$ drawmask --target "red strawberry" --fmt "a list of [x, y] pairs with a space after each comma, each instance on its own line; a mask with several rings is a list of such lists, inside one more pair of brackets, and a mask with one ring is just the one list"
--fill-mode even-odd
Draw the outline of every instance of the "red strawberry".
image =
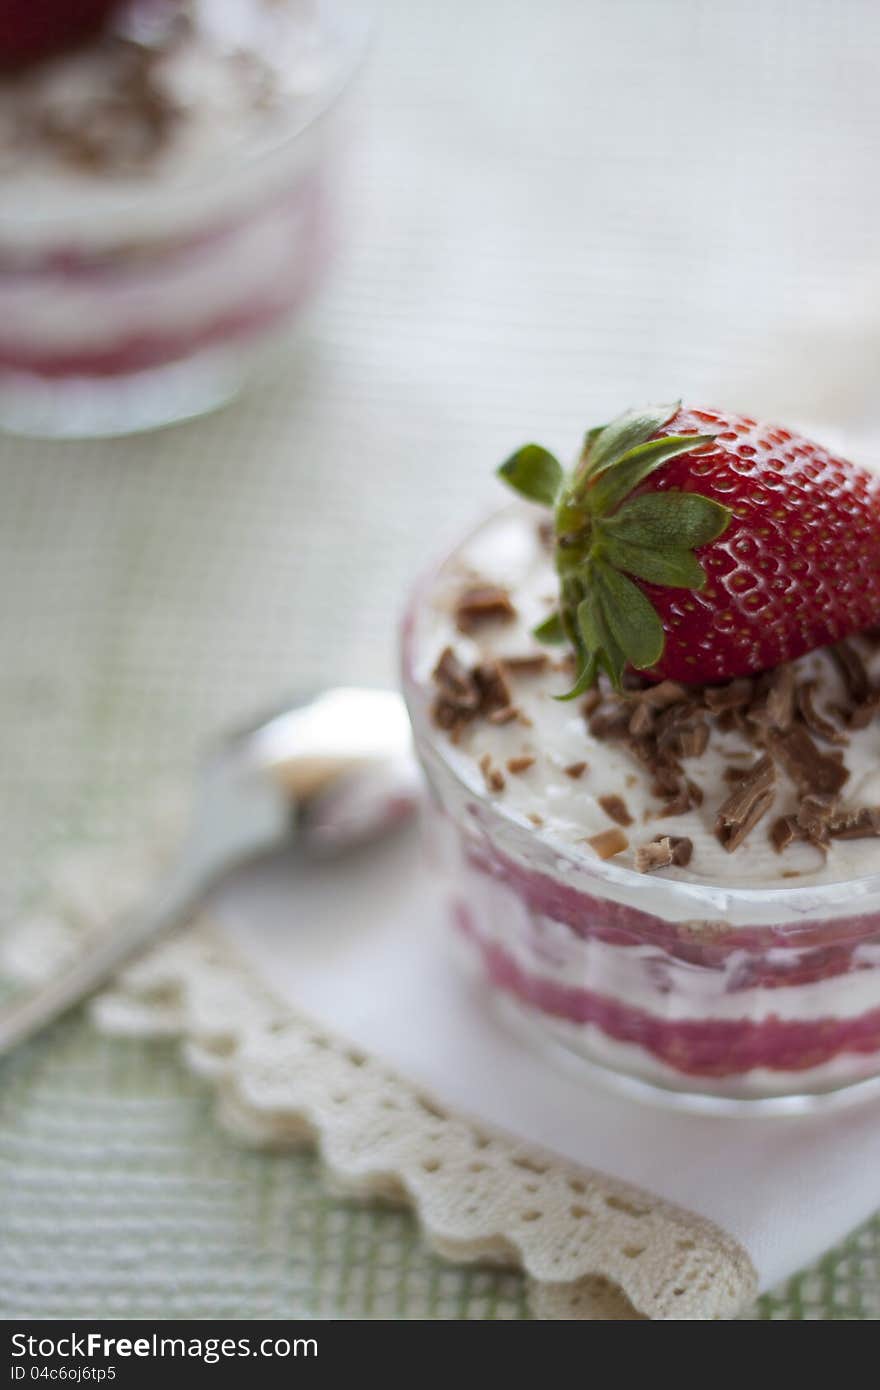
[[580, 673], [573, 695], [590, 685], [601, 667], [618, 686], [627, 664], [654, 679], [669, 678], [691, 683], [721, 681], [766, 669], [880, 623], [880, 478], [792, 432], [720, 411], [673, 406], [634, 411], [587, 435], [580, 459], [570, 474], [542, 447], [529, 444], [500, 467], [502, 477], [524, 495], [554, 507], [561, 609], [537, 631], [546, 640], [571, 640], [579, 656]]
[[96, 33], [112, 10], [119, 7], [119, 0], [3, 0], [0, 22], [0, 69], [7, 72], [21, 69], [35, 62], [71, 48]]

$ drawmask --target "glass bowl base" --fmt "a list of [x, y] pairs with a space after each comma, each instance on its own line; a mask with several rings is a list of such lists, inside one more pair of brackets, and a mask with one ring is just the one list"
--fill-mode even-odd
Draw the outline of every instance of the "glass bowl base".
[[[552, 1025], [516, 999], [493, 988], [483, 980], [482, 984], [489, 1006], [503, 1028], [514, 1033], [520, 1041], [574, 1078], [649, 1105], [686, 1112], [735, 1117], [795, 1116], [837, 1110], [880, 1097], [880, 1074], [812, 1092], [750, 1096], [717, 1094], [668, 1086], [647, 1077], [615, 1068], [572, 1046], [568, 1041], [553, 1035]], [[471, 965], [468, 973], [477, 973]]]
[[120, 375], [47, 378], [24, 372], [0, 371], [0, 431], [38, 439], [71, 440], [123, 436], [185, 421], [211, 412], [229, 403], [254, 380], [267, 377], [283, 352], [289, 350], [296, 331], [289, 327], [249, 345], [237, 342], [208, 347], [186, 358], [135, 372]]

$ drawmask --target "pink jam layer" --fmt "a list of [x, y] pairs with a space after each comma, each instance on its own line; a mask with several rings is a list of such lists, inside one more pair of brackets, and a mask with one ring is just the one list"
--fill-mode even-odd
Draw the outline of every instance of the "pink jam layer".
[[600, 993], [532, 976], [500, 944], [483, 941], [466, 907], [459, 902], [455, 907], [455, 923], [479, 954], [486, 975], [494, 986], [540, 1012], [575, 1025], [595, 1027], [615, 1042], [640, 1046], [665, 1065], [688, 1077], [717, 1078], [744, 1075], [756, 1067], [781, 1072], [805, 1071], [828, 1062], [841, 1054], [872, 1054], [880, 1050], [880, 1006], [857, 1017], [797, 1021], [768, 1017], [762, 1020], [665, 1020]]
[[[721, 923], [695, 921], [674, 923], [632, 906], [589, 894], [515, 861], [486, 839], [476, 842], [463, 835], [463, 848], [469, 867], [509, 887], [533, 915], [550, 917], [568, 927], [576, 937], [623, 947], [656, 946], [676, 961], [729, 972], [729, 989], [771, 988], [805, 984], [864, 968], [853, 958], [857, 948], [870, 943], [880, 946], [880, 914], [875, 913], [827, 920], [795, 921], [783, 924], [728, 928]], [[729, 958], [735, 953], [739, 957], [731, 973]]]
[[104, 347], [87, 351], [56, 353], [26, 353], [0, 340], [0, 370], [30, 375], [45, 379], [78, 378], [103, 378], [126, 375], [187, 359], [200, 350], [238, 341], [257, 335], [293, 312], [305, 295], [299, 293], [285, 300], [275, 300], [270, 303], [252, 305], [216, 318], [187, 333], [130, 335]]
[[8, 248], [0, 247], [0, 281], [38, 280], [48, 276], [60, 281], [69, 280], [77, 283], [91, 279], [97, 281], [119, 277], [127, 279], [141, 271], [150, 273], [159, 265], [166, 266], [179, 261], [190, 259], [233, 239], [252, 219], [252, 210], [247, 216], [199, 231], [187, 237], [152, 240], [144, 246], [120, 244], [92, 253], [73, 248], [55, 247], [37, 255], [29, 255], [26, 247], [11, 253]]

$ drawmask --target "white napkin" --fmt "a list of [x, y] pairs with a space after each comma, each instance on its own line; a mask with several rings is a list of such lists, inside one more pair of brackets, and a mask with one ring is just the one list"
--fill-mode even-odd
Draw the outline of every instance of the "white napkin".
[[880, 1101], [871, 1101], [810, 1116], [726, 1117], [689, 1114], [628, 1099], [543, 1056], [501, 1020], [482, 987], [457, 968], [444, 919], [442, 889], [424, 864], [414, 832], [319, 869], [279, 860], [241, 874], [217, 898], [217, 921], [274, 993], [383, 1059], [447, 1105], [575, 1161], [636, 1184], [716, 1222], [737, 1238], [749, 1253], [766, 1289], [815, 1259], [876, 1209], [880, 1192]]

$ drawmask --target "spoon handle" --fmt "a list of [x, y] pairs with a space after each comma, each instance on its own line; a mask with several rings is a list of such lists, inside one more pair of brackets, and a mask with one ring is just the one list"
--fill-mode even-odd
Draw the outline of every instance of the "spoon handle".
[[148, 903], [114, 927], [62, 974], [0, 1011], [0, 1058], [86, 998], [111, 978], [116, 972], [161, 935], [184, 922], [208, 886], [212, 876], [199, 866], [184, 861], [171, 873]]

